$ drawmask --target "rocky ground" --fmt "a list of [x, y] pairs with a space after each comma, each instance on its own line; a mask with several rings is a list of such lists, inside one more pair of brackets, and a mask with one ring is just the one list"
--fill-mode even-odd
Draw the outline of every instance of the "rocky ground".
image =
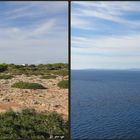
[[[24, 108], [29, 108], [34, 109], [38, 112], [51, 111], [55, 111], [61, 114], [62, 114], [63, 118], [67, 120], [68, 118], [68, 89], [60, 89], [57, 85], [58, 82], [62, 80], [62, 76], [61, 78], [60, 76], [55, 79], [43, 79], [39, 78], [42, 76], [30, 76], [28, 77], [24, 75], [18, 75], [14, 77], [15, 78], [4, 80], [6, 79], [0, 79], [0, 112], [4, 112], [10, 109], [12, 109], [15, 111], [19, 111]], [[45, 87], [48, 89], [36, 89], [38, 90], [22, 89], [12, 88], [11, 85], [18, 81], [31, 82], [33, 82], [41, 84]], [[66, 79], [67, 77], [63, 78]]]

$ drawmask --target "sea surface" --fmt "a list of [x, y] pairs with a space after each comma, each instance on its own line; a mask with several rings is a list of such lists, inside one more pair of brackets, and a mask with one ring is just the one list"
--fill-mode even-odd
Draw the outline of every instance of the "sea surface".
[[71, 131], [72, 139], [78, 138], [79, 139], [93, 139], [100, 138], [109, 139], [113, 138], [130, 139], [140, 138], [140, 71], [124, 70], [72, 70], [71, 77]]

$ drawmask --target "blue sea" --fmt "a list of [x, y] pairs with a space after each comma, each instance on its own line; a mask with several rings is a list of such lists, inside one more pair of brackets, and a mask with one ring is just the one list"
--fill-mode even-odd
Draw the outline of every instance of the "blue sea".
[[98, 138], [105, 139], [115, 139], [113, 138], [122, 139], [140, 139], [140, 71], [128, 70], [72, 70], [71, 77], [71, 129], [72, 139], [78, 138], [79, 139], [94, 139]]

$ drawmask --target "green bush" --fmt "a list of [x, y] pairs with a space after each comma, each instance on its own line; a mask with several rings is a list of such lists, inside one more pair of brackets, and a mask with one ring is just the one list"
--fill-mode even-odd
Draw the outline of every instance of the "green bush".
[[14, 77], [11, 75], [0, 75], [0, 79], [10, 79]]
[[61, 63], [57, 63], [55, 64], [48, 64], [46, 65], [48, 70], [59, 70], [65, 68], [65, 66], [66, 64]]
[[7, 64], [0, 64], [0, 72], [3, 72], [7, 70], [8, 66]]
[[62, 135], [67, 136], [68, 132], [68, 123], [64, 121], [62, 117], [58, 114], [54, 112], [50, 113], [38, 113], [34, 110], [24, 109], [23, 111], [19, 112], [14, 112], [11, 110], [5, 113], [1, 113], [0, 116], [0, 139], [47, 139], [56, 135]]
[[52, 72], [53, 74], [61, 76], [67, 76], [68, 74], [68, 70], [66, 69], [62, 70], [56, 70]]
[[21, 82], [18, 82], [12, 85], [12, 87], [16, 88], [27, 89], [47, 89], [45, 87], [40, 84], [36, 83], [31, 83], [25, 82], [19, 81]]
[[68, 87], [68, 80], [63, 80], [59, 82], [58, 85], [60, 88], [67, 89]]
[[54, 75], [45, 75], [40, 78], [44, 79], [55, 79], [57, 77]]
[[22, 65], [7, 64], [8, 67], [7, 72], [13, 74], [17, 75], [24, 74], [28, 76], [29, 75], [46, 75], [51, 74], [64, 76], [68, 75], [68, 64], [58, 63], [54, 64], [46, 64], [32, 65], [34, 64], [24, 66]]

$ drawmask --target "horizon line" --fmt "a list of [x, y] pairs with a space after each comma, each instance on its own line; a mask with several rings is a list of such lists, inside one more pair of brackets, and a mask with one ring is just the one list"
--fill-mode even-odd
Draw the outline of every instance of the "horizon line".
[[140, 68], [121, 68], [123, 69], [115, 68], [86, 68], [76, 69], [72, 69], [71, 67], [71, 70], [140, 70]]

